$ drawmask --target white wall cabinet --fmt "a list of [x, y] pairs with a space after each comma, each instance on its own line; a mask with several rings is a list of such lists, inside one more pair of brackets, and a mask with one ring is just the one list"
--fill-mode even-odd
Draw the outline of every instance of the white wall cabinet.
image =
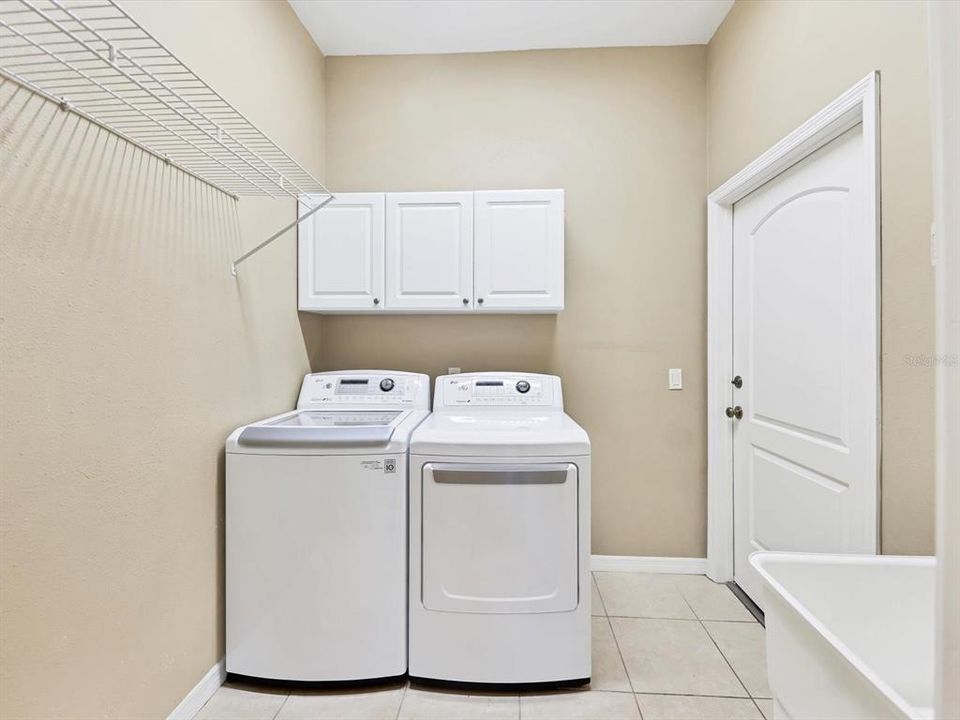
[[345, 193], [300, 225], [299, 252], [299, 294], [301, 310], [328, 313], [445, 313], [456, 312], [511, 313], [558, 313], [564, 305], [564, 190], [511, 190], [507, 191], [373, 193]]
[[508, 191], [480, 191], [475, 193], [475, 292], [477, 309], [486, 312], [560, 311], [563, 307], [564, 287], [564, 248], [563, 241], [564, 201], [563, 190], [512, 190]]
[[413, 193], [387, 193], [386, 198], [386, 296], [388, 310], [426, 311], [471, 309], [473, 305], [473, 239], [474, 225], [472, 192], [417, 192]]
[[299, 309], [309, 311], [358, 312], [382, 312], [384, 292], [384, 222], [385, 202], [384, 193], [353, 193], [340, 196], [300, 224], [298, 237], [299, 287]]

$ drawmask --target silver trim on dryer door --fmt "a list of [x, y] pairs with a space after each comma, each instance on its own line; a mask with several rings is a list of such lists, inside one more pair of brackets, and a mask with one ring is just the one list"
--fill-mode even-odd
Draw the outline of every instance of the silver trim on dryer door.
[[544, 484], [561, 484], [567, 481], [570, 465], [566, 463], [562, 464], [482, 464], [476, 463], [442, 464], [431, 464], [432, 478], [435, 483], [452, 484], [519, 485]]

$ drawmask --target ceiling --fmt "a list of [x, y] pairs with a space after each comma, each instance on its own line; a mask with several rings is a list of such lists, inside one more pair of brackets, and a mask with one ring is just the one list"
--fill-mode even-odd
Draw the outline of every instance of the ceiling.
[[733, 4], [733, 0], [288, 0], [320, 49], [327, 55], [427, 54], [558, 48], [706, 44]]

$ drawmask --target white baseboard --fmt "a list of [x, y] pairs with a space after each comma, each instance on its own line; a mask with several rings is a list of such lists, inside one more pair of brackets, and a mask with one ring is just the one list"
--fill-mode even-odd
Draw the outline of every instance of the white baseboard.
[[643, 572], [654, 573], [681, 574], [706, 574], [706, 558], [667, 557], [623, 556], [591, 555], [591, 571], [600, 571]]
[[216, 692], [226, 679], [225, 659], [221, 658], [205, 675], [168, 716], [167, 720], [191, 720]]

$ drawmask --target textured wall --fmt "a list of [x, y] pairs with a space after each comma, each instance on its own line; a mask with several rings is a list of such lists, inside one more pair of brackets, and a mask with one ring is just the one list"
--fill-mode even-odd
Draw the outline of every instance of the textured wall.
[[[473, 370], [514, 370], [556, 373], [563, 377], [567, 410], [589, 431], [593, 445], [593, 551], [599, 554], [705, 556], [705, 199], [706, 187], [704, 46], [416, 56], [340, 57], [327, 59], [327, 176], [333, 191], [566, 188], [566, 310], [557, 316], [325, 317], [322, 369], [375, 366], [442, 374], [449, 365]], [[684, 368], [685, 390], [667, 390], [667, 367]]]
[[[449, 366], [553, 372], [564, 377], [568, 410], [590, 431], [594, 444], [594, 553], [701, 556], [705, 553], [705, 194], [871, 69], [882, 70], [883, 214], [883, 544], [885, 552], [929, 552], [932, 548], [932, 373], [922, 359], [933, 351], [932, 275], [928, 257], [930, 206], [926, 63], [922, 3], [737, 3], [710, 46], [544, 51], [474, 55], [339, 58], [328, 60], [324, 108], [324, 61], [285, 2], [129, 2], [130, 12], [309, 168], [322, 171], [326, 139], [328, 180], [337, 191], [555, 187], [567, 188], [567, 309], [558, 316], [297, 317], [293, 237], [279, 241], [246, 264], [238, 280], [229, 275], [229, 261], [289, 219], [293, 205], [280, 201], [232, 201], [9, 83], [0, 83], [0, 595], [0, 717], [163, 717], [222, 654], [222, 442], [230, 428], [291, 406], [303, 371], [372, 365], [440, 374]], [[684, 391], [666, 391], [666, 368], [684, 367]]]
[[881, 71], [882, 314], [882, 487], [881, 516], [882, 552], [890, 554], [934, 552], [934, 371], [931, 365], [934, 348], [933, 273], [930, 260], [930, 224], [932, 219], [931, 152], [925, 2], [836, 2], [737, 2], [711, 41], [708, 54], [709, 184], [713, 189], [871, 70]]
[[[230, 276], [230, 260], [288, 221], [295, 205], [284, 200], [240, 200], [238, 213], [232, 200], [9, 82], [1, 82], [0, 89], [0, 569], [0, 716], [7, 718], [157, 718], [165, 716], [223, 654], [222, 520], [223, 440], [236, 425], [289, 407], [319, 343], [315, 324], [300, 325], [296, 311], [294, 239], [288, 236], [244, 265], [240, 278]], [[130, 2], [127, 9], [225, 96], [318, 174], [323, 164], [323, 58], [286, 3], [267, 1], [232, 3], [164, 2]]]

